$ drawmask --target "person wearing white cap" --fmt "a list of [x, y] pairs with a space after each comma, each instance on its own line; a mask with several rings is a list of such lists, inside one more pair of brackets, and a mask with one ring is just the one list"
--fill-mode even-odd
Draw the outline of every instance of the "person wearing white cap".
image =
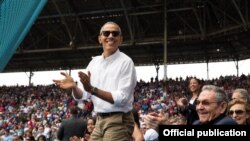
[[144, 136], [144, 140], [147, 141], [158, 141], [159, 134], [158, 133], [156, 130], [151, 128], [152, 129], [148, 129], [145, 133]]

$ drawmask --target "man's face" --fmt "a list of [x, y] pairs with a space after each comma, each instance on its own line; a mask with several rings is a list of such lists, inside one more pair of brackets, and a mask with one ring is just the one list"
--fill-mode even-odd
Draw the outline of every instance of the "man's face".
[[104, 51], [104, 52], [108, 52], [112, 54], [113, 53], [118, 49], [118, 47], [122, 42], [122, 37], [118, 26], [114, 24], [107, 24], [105, 25], [104, 25], [101, 32], [99, 36], [99, 43], [102, 44]]
[[216, 95], [215, 92], [206, 90], [201, 92], [197, 100], [196, 110], [198, 114], [200, 122], [202, 123], [206, 123], [211, 121], [216, 118], [221, 114], [223, 113], [225, 109], [223, 108], [222, 103], [217, 103], [216, 99]]

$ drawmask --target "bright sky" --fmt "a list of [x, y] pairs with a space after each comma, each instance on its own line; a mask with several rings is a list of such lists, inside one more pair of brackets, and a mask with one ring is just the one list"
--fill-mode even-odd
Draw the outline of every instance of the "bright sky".
[[[168, 78], [172, 78], [181, 77], [185, 78], [187, 76], [195, 76], [198, 78], [202, 78], [207, 79], [207, 67], [206, 63], [200, 63], [198, 64], [188, 64], [172, 65], [168, 65], [167, 68], [167, 74]], [[217, 78], [222, 75], [222, 76], [229, 75], [237, 75], [237, 72], [235, 62], [223, 62], [219, 63], [209, 63], [209, 77], [210, 79], [215, 78]], [[18, 73], [0, 73], [0, 86], [6, 85], [7, 86], [20, 84], [18, 85], [28, 85], [29, 81], [28, 76], [29, 76], [29, 72], [20, 72]], [[64, 76], [60, 75], [60, 71], [50, 71], [48, 72], [45, 71], [41, 72], [34, 72], [34, 74], [32, 78], [32, 83], [35, 85], [44, 85], [53, 84], [52, 79], [62, 79], [63, 77]], [[156, 70], [154, 66], [143, 66], [139, 67], [136, 67], [137, 75], [137, 79], [139, 80], [141, 79], [147, 82], [150, 81], [151, 76], [152, 77], [156, 78]], [[239, 75], [243, 74], [247, 75], [250, 74], [250, 59], [247, 60], [239, 61]], [[163, 79], [164, 75], [164, 70], [163, 66], [160, 66], [159, 73], [159, 79]], [[77, 74], [78, 70], [74, 70], [71, 72], [73, 79], [74, 77], [75, 81], [79, 81]], [[64, 70], [60, 70], [64, 72], [66, 71]]]

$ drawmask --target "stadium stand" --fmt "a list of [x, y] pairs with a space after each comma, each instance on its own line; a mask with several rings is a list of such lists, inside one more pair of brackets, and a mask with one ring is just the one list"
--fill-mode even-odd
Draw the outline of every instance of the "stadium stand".
[[[249, 4], [248, 0], [238, 0], [234, 2], [226, 0], [168, 0], [166, 4], [164, 0], [119, 0], [96, 1], [86, 0], [49, 0], [37, 19], [34, 23], [29, 32], [4, 70], [4, 72], [32, 71], [45, 70], [72, 69], [81, 69], [86, 67], [92, 56], [100, 54], [101, 49], [97, 41], [100, 26], [107, 21], [115, 21], [122, 27], [124, 39], [121, 50], [130, 56], [134, 61], [136, 66], [147, 65], [163, 64], [164, 48], [164, 31], [167, 30], [167, 64], [200, 63], [228, 61], [236, 61], [250, 58], [249, 21]], [[164, 15], [167, 11], [167, 27], [164, 23]]]

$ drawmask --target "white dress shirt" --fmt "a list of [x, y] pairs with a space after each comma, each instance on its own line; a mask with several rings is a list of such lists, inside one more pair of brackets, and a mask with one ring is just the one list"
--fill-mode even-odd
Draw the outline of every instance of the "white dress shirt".
[[88, 99], [90, 96], [94, 105], [94, 111], [98, 113], [119, 112], [127, 112], [132, 110], [132, 105], [134, 101], [134, 89], [136, 85], [137, 81], [135, 68], [132, 59], [125, 54], [119, 51], [119, 48], [115, 53], [105, 59], [103, 55], [93, 57], [86, 70], [91, 73], [90, 81], [92, 86], [97, 87], [97, 88], [111, 93], [114, 101], [114, 105], [95, 96], [90, 94], [83, 90], [83, 95], [82, 99]]

